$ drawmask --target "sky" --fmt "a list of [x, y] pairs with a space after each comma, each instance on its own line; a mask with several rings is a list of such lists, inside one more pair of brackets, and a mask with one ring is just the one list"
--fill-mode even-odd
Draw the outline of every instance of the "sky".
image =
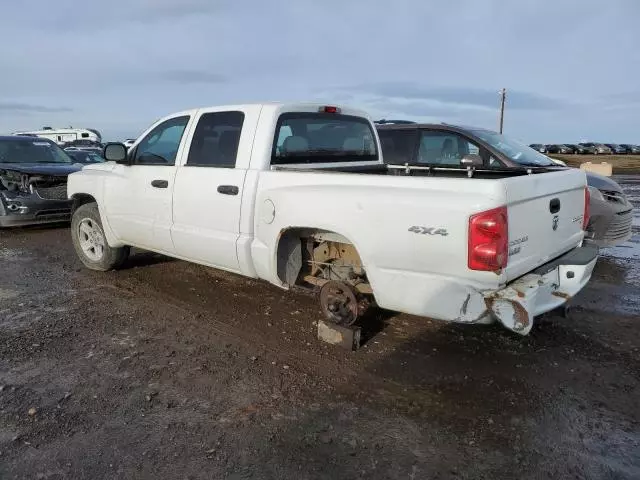
[[97, 128], [107, 141], [135, 137], [158, 118], [188, 108], [267, 101], [316, 101], [361, 107], [377, 118], [453, 123], [497, 129], [500, 88], [507, 89], [504, 133], [527, 143], [549, 143], [591, 141], [640, 144], [640, 0], [285, 0], [55, 0], [24, 0], [3, 3], [0, 19], [0, 133], [38, 129], [44, 126]]

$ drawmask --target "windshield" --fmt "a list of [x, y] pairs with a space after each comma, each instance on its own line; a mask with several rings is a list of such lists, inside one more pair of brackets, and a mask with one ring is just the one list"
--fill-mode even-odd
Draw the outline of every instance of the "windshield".
[[105, 161], [103, 157], [98, 154], [93, 152], [83, 151], [72, 151], [66, 153], [70, 156], [77, 162], [84, 163], [101, 163]]
[[377, 147], [374, 134], [371, 125], [365, 118], [331, 113], [285, 113], [279, 117], [272, 153], [272, 164], [319, 163], [327, 163], [353, 161], [372, 161], [378, 159]]
[[36, 164], [60, 164], [68, 164], [72, 163], [71, 158], [60, 148], [53, 142], [42, 140], [25, 141], [23, 137], [18, 139], [0, 139], [0, 164], [5, 163]]
[[497, 133], [486, 130], [472, 130], [473, 134], [499, 151], [510, 160], [524, 166], [555, 166], [556, 164], [546, 156], [527, 146], [505, 136]]

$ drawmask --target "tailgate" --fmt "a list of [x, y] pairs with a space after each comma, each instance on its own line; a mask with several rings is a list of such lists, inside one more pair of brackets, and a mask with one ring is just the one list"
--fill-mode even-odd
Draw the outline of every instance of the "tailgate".
[[505, 179], [509, 226], [509, 258], [506, 270], [506, 281], [511, 281], [559, 256], [580, 244], [583, 238], [582, 226], [583, 222], [586, 180], [585, 173], [578, 169], [569, 169], [556, 172], [543, 173]]

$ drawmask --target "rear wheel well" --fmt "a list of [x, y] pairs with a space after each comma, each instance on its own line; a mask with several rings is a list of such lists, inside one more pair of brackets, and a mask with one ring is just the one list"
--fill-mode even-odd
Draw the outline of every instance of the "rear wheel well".
[[285, 230], [281, 233], [277, 250], [277, 274], [280, 281], [287, 286], [299, 285], [308, 287], [315, 286], [321, 286], [328, 281], [333, 280], [344, 282], [354, 286], [363, 293], [371, 293], [363, 262], [355, 246], [349, 239], [338, 233], [326, 230], [296, 227]]
[[351, 326], [364, 314], [373, 302], [373, 292], [368, 280], [363, 262], [354, 244], [347, 238], [335, 232], [308, 228], [291, 228], [280, 233], [277, 251], [277, 276], [284, 286], [298, 286], [319, 291], [319, 300], [322, 311], [329, 322], [344, 326]]

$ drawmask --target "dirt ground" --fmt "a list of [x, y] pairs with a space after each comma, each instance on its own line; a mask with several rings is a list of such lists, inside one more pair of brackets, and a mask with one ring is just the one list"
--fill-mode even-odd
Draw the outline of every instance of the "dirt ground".
[[[635, 236], [627, 245], [603, 252], [592, 282], [575, 300], [571, 318], [550, 315], [538, 320], [530, 336], [520, 337], [498, 327], [445, 324], [405, 315], [381, 315], [368, 321], [367, 343], [359, 352], [349, 352], [317, 342], [314, 323], [321, 317], [313, 296], [284, 292], [267, 284], [146, 253], [134, 254], [124, 270], [102, 274], [83, 269], [74, 255], [67, 227], [20, 229], [0, 232], [0, 479], [358, 479], [539, 479], [543, 478], [640, 479], [640, 215], [636, 209]], [[639, 207], [640, 181], [628, 177], [621, 179]]]

